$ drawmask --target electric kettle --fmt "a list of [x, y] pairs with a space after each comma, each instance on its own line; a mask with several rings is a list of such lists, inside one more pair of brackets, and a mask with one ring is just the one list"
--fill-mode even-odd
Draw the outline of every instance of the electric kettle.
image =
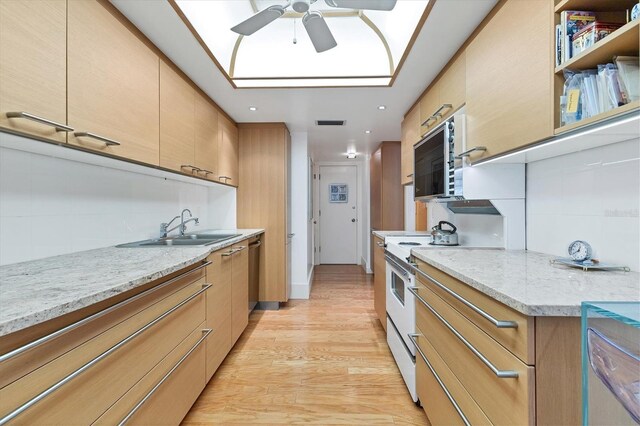
[[[452, 246], [458, 246], [458, 234], [456, 233], [457, 229], [452, 223], [445, 221], [440, 221], [436, 226], [432, 227], [431, 233], [432, 239], [431, 245]], [[444, 225], [449, 225], [452, 229], [448, 230], [441, 227]]]

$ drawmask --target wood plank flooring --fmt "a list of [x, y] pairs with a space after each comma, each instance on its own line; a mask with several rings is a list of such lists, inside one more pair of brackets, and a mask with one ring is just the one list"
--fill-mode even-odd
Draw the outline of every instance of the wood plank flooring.
[[184, 420], [184, 425], [225, 424], [385, 424], [428, 425], [425, 414], [412, 401], [386, 343], [386, 337], [373, 308], [373, 287], [372, 276], [367, 276], [359, 266], [320, 265], [316, 268], [310, 300], [293, 300], [276, 311], [260, 311], [252, 313], [248, 327]]

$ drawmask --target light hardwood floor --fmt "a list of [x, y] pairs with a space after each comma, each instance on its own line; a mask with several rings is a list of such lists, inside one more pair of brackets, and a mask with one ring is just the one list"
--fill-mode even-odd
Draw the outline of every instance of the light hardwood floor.
[[286, 304], [278, 311], [261, 311], [252, 313], [248, 327], [184, 420], [184, 425], [205, 424], [410, 424], [421, 425], [428, 424], [425, 414], [412, 401], [387, 346], [384, 333], [373, 307], [373, 280], [357, 266], [323, 266], [316, 267], [311, 297], [309, 301], [295, 300]]

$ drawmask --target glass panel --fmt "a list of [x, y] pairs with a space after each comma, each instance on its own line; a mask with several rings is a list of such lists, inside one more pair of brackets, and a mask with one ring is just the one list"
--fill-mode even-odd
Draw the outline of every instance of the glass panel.
[[404, 307], [405, 301], [405, 287], [404, 282], [401, 277], [399, 277], [396, 273], [392, 271], [391, 276], [391, 288], [392, 292], [401, 303]]
[[428, 139], [415, 149], [414, 186], [415, 197], [421, 197], [444, 194], [444, 142], [445, 129], [441, 128]]

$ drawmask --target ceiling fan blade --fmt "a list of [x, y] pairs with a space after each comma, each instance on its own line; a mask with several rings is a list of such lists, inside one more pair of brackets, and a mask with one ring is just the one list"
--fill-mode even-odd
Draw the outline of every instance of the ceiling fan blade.
[[357, 9], [370, 10], [391, 11], [395, 6], [398, 0], [325, 0], [326, 4], [332, 7], [341, 8]]
[[303, 16], [302, 21], [305, 28], [317, 52], [320, 53], [336, 47], [337, 43], [334, 38], [327, 24], [322, 15], [318, 12], [309, 12]]
[[257, 13], [251, 17], [235, 26], [230, 29], [239, 34], [247, 36], [251, 35], [275, 20], [285, 13], [285, 8], [279, 5], [273, 5]]

